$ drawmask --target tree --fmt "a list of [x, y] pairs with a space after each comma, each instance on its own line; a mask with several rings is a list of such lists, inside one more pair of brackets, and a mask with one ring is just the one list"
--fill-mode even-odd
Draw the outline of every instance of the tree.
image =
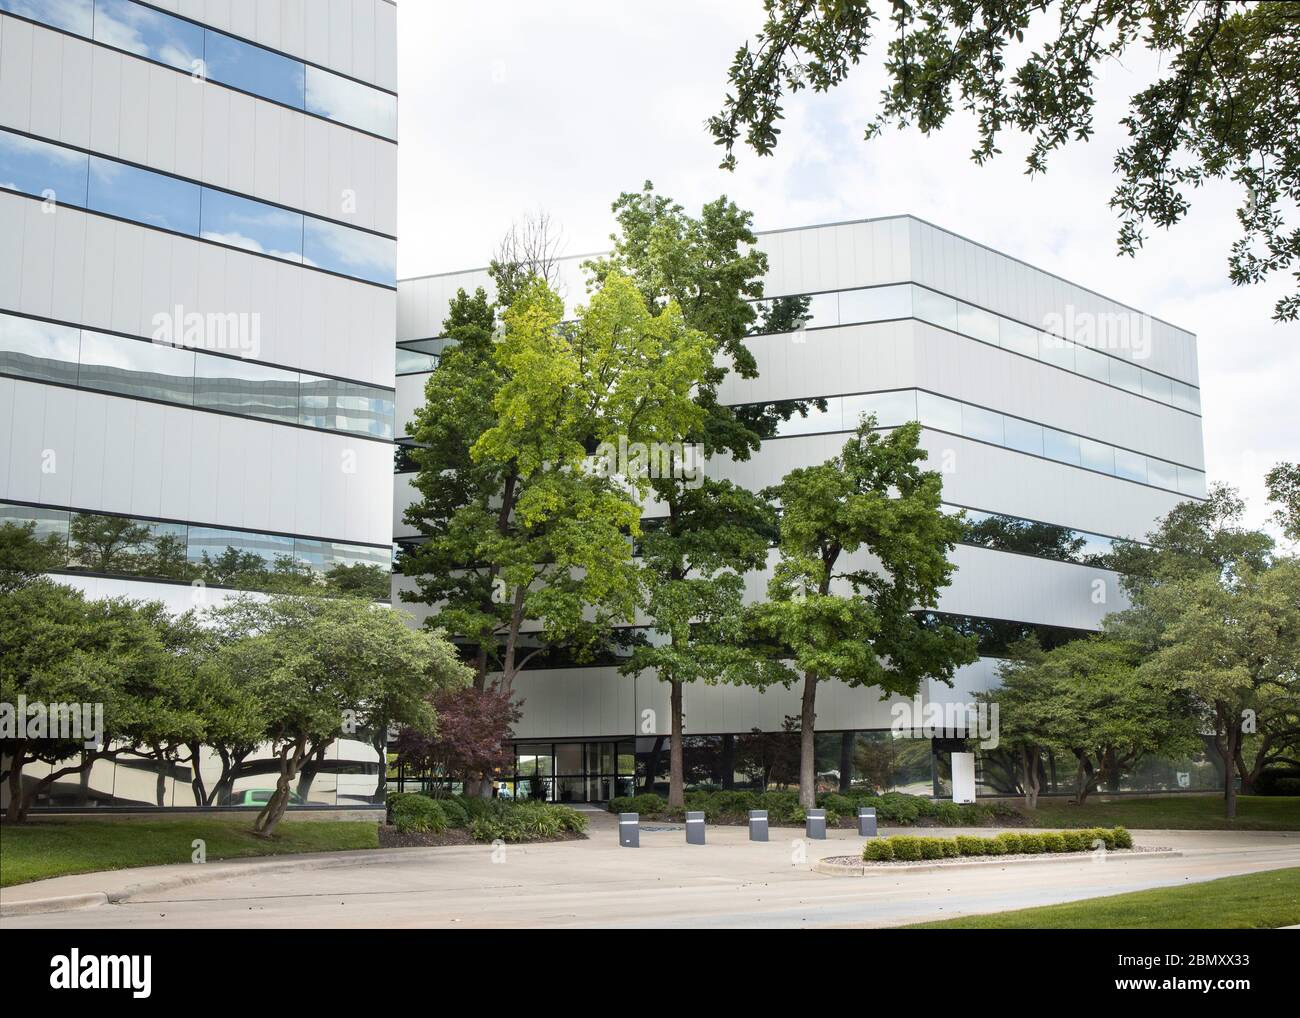
[[440, 691], [432, 700], [437, 716], [437, 730], [432, 733], [410, 728], [403, 729], [394, 744], [399, 758], [419, 772], [427, 773], [436, 781], [447, 782], [460, 778], [469, 788], [472, 782], [489, 781], [494, 773], [513, 764], [512, 727], [521, 718], [521, 706], [508, 691], [480, 690], [471, 688]]
[[1046, 655], [1033, 636], [1013, 645], [998, 666], [999, 684], [995, 689], [977, 694], [977, 700], [991, 704], [996, 703], [999, 709], [998, 750], [1013, 757], [1018, 771], [1019, 788], [1027, 808], [1035, 810], [1042, 785], [1042, 760], [1048, 744], [1041, 723], [1043, 708], [1053, 705], [1054, 684], [1041, 666]]
[[[971, 157], [979, 165], [999, 154], [1000, 134], [1010, 127], [1033, 137], [1026, 168], [1031, 175], [1046, 171], [1049, 154], [1075, 140], [1088, 140], [1093, 133], [1094, 84], [1100, 68], [1143, 46], [1160, 60], [1159, 78], [1133, 95], [1122, 123], [1129, 137], [1113, 161], [1119, 180], [1110, 204], [1120, 215], [1119, 249], [1131, 256], [1142, 246], [1147, 226], [1170, 227], [1183, 219], [1191, 206], [1185, 192], [1216, 179], [1233, 180], [1245, 194], [1237, 215], [1243, 234], [1230, 249], [1229, 274], [1234, 285], [1257, 283], [1294, 265], [1300, 255], [1300, 230], [1286, 221], [1300, 190], [1300, 16], [1292, 3], [1156, 0], [1137, 5], [1119, 0], [985, 0], [914, 0], [890, 5], [884, 72], [888, 77], [879, 112], [868, 122], [866, 137], [878, 137], [888, 124], [915, 125], [924, 133], [940, 130], [958, 106], [978, 119], [978, 140]], [[873, 3], [796, 0], [765, 0], [766, 20], [753, 45], [741, 45], [728, 74], [733, 91], [707, 126], [726, 153], [722, 166], [735, 167], [735, 146], [742, 141], [763, 156], [776, 149], [785, 96], [807, 88], [824, 93], [841, 83], [870, 50], [881, 14]], [[1294, 321], [1300, 313], [1300, 292], [1279, 298], [1273, 318]], [[1044, 38], [1040, 44], [1025, 44], [1026, 35]]]
[[6, 522], [0, 525], [0, 593], [9, 591], [33, 581], [43, 574], [66, 565], [66, 549], [64, 543], [56, 533], [38, 537], [34, 520], [22, 523]]
[[[954, 567], [947, 557], [961, 535], [961, 519], [941, 511], [941, 475], [918, 467], [927, 455], [918, 445], [920, 425], [913, 421], [886, 434], [876, 431], [874, 416], [864, 419], [839, 455], [819, 465], [795, 469], [765, 494], [780, 503], [780, 558], [768, 587], [769, 601], [754, 607], [754, 625], [803, 678], [801, 716], [800, 799], [805, 808], [815, 805], [815, 699], [818, 681], [835, 678], [851, 686], [877, 686], [883, 694], [915, 695], [923, 677], [949, 681], [957, 666], [977, 659], [976, 641], [940, 624], [928, 624], [917, 614], [936, 607], [939, 591], [949, 583]], [[841, 556], [855, 556], [854, 562], [841, 564]]]
[[1287, 539], [1293, 541], [1300, 541], [1300, 463], [1279, 463], [1269, 471], [1265, 478], [1270, 500], [1276, 506], [1273, 517]]
[[454, 649], [435, 632], [408, 629], [399, 613], [363, 600], [340, 597], [278, 595], [261, 601], [242, 595], [208, 611], [207, 619], [225, 638], [212, 663], [256, 699], [262, 719], [261, 739], [269, 744], [279, 768], [275, 791], [254, 822], [254, 834], [271, 838], [289, 802], [292, 785], [304, 763], [330, 746], [342, 734], [385, 731], [393, 724], [429, 731], [437, 724], [430, 698], [437, 691], [469, 682], [469, 671], [458, 660]]

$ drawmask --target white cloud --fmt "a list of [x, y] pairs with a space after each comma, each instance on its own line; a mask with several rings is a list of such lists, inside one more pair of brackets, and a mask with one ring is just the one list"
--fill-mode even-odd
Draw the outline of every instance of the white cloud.
[[716, 169], [720, 154], [702, 126], [725, 94], [725, 73], [736, 48], [762, 21], [761, 4], [718, 0], [666, 0], [634, 18], [623, 5], [577, 0], [558, 5], [515, 1], [487, 20], [471, 5], [399, 5], [401, 100], [399, 277], [484, 265], [511, 222], [533, 209], [546, 209], [563, 228], [568, 254], [602, 249], [612, 227], [609, 204], [620, 191], [637, 189], [645, 178], [692, 209], [724, 192], [753, 212], [759, 230], [909, 212], [1198, 333], [1208, 475], [1238, 486], [1252, 501], [1252, 522], [1263, 522], [1262, 474], [1275, 460], [1300, 458], [1300, 420], [1293, 391], [1300, 374], [1300, 327], [1272, 323], [1270, 308], [1289, 280], [1258, 288], [1235, 288], [1227, 281], [1227, 250], [1236, 233], [1234, 187], [1212, 184], [1192, 194], [1193, 212], [1181, 226], [1152, 236], [1136, 259], [1116, 255], [1117, 222], [1106, 204], [1114, 187], [1111, 159], [1125, 138], [1119, 124], [1128, 96], [1154, 65], [1143, 54], [1109, 67], [1099, 87], [1095, 139], [1052, 156], [1047, 175], [1032, 180], [1023, 174], [1024, 139], [1003, 138], [1004, 154], [982, 168], [968, 160], [976, 139], [971, 120], [959, 116], [938, 136], [896, 131], [868, 144], [861, 134], [875, 104], [881, 79], [867, 64], [830, 96], [802, 94], [789, 105], [777, 155], [763, 160], [744, 150], [734, 175]]

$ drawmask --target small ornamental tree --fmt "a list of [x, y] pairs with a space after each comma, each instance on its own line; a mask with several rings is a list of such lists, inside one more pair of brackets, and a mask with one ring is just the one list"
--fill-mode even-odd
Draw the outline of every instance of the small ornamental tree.
[[949, 583], [954, 567], [947, 557], [961, 535], [961, 520], [941, 511], [941, 475], [919, 468], [927, 453], [918, 446], [920, 425], [914, 421], [885, 434], [875, 430], [874, 417], [865, 418], [838, 456], [822, 464], [795, 469], [767, 493], [781, 508], [779, 559], [769, 586], [769, 601], [753, 607], [753, 624], [791, 668], [786, 681], [802, 675], [803, 688], [800, 721], [800, 802], [807, 808], [815, 805], [815, 705], [818, 682], [835, 678], [851, 686], [875, 686], [883, 694], [914, 695], [924, 677], [949, 681], [957, 666], [977, 659], [976, 641], [942, 625], [927, 625], [918, 615], [936, 606], [939, 591]]
[[404, 727], [394, 744], [400, 760], [417, 771], [427, 773], [433, 778], [436, 788], [457, 779], [464, 782], [467, 789], [489, 780], [494, 773], [513, 764], [512, 727], [521, 718], [521, 704], [507, 691], [470, 688], [440, 691], [432, 698], [437, 717], [436, 731], [431, 732]]

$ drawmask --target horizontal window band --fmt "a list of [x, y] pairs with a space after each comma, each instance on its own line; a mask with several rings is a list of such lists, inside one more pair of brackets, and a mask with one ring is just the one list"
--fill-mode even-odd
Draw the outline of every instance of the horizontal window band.
[[[162, 347], [195, 352], [207, 356], [223, 358], [243, 363], [259, 365], [289, 372], [298, 372], [334, 381], [377, 389], [395, 395], [395, 387], [361, 379], [336, 375], [303, 367], [261, 360], [205, 348], [171, 344], [114, 329], [67, 321], [20, 311], [0, 305], [0, 317], [7, 316], [127, 339]], [[219, 311], [213, 315], [222, 315]]]
[[[41, 143], [65, 149], [185, 183], [204, 189], [255, 203], [275, 209], [307, 217], [387, 240], [396, 241], [398, 237], [377, 230], [277, 202], [254, 195], [179, 174], [67, 142], [59, 141], [18, 128], [0, 125], [0, 131]], [[63, 206], [93, 211], [82, 206]], [[12, 191], [29, 196], [27, 192]]]
[[298, 422], [248, 414], [212, 407], [189, 404], [136, 394], [130, 394], [92, 388], [70, 383], [30, 377], [16, 374], [0, 369], [0, 377], [35, 385], [44, 385], [113, 398], [129, 400], [202, 413], [231, 417], [263, 424], [294, 428], [316, 433], [390, 445], [393, 440], [359, 432], [319, 427]]
[[[123, 0], [161, 17], [188, 24], [203, 33], [206, 48], [208, 32], [240, 47], [251, 48], [300, 66], [305, 77], [308, 68], [397, 101], [398, 93], [392, 90], [250, 40], [137, 0]], [[390, 135], [308, 108], [305, 91], [302, 105], [285, 101], [267, 93], [256, 91], [210, 75], [205, 69], [201, 81], [327, 123], [332, 124], [395, 146], [397, 142], [396, 125]], [[192, 79], [196, 77], [193, 67], [184, 67], [118, 46], [89, 34], [10, 9], [14, 4], [0, 0], [0, 14], [49, 31], [180, 74]]]

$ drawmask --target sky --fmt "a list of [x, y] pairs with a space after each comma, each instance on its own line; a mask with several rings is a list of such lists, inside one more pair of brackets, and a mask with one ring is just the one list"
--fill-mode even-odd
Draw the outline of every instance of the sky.
[[1113, 159], [1126, 136], [1119, 123], [1133, 91], [1145, 85], [1159, 65], [1141, 51], [1105, 68], [1098, 85], [1093, 139], [1055, 153], [1044, 176], [1025, 175], [1026, 139], [1009, 134], [1002, 139], [1003, 154], [981, 168], [968, 158], [976, 140], [973, 118], [961, 114], [929, 138], [910, 128], [864, 142], [863, 129], [878, 106], [880, 48], [871, 51], [845, 84], [828, 94], [802, 93], [789, 103], [776, 155], [765, 159], [741, 149], [735, 173], [718, 169], [721, 154], [703, 125], [726, 95], [726, 72], [737, 47], [762, 24], [762, 0], [495, 0], [491, 5], [405, 0], [399, 4], [399, 278], [483, 266], [513, 222], [543, 211], [560, 227], [563, 255], [594, 252], [608, 247], [613, 199], [649, 179], [691, 211], [724, 193], [753, 213], [758, 231], [908, 212], [1197, 333], [1208, 476], [1238, 488], [1247, 500], [1251, 525], [1266, 525], [1263, 474], [1278, 460], [1300, 460], [1300, 324], [1271, 321], [1272, 304], [1295, 280], [1285, 275], [1259, 287], [1234, 287], [1227, 278], [1228, 249], [1237, 235], [1238, 189], [1214, 182], [1191, 195], [1192, 212], [1176, 228], [1153, 233], [1135, 259], [1117, 253], [1117, 220], [1107, 204], [1114, 188]]

